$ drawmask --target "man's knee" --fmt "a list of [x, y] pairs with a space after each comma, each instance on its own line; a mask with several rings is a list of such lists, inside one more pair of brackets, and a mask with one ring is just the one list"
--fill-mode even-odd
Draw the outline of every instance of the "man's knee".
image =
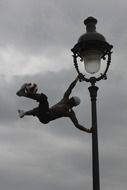
[[47, 96], [45, 94], [41, 93], [42, 94], [36, 94], [37, 100], [38, 102], [42, 102], [47, 101]]
[[47, 96], [45, 94], [41, 93], [40, 95], [42, 99], [46, 99], [47, 101]]

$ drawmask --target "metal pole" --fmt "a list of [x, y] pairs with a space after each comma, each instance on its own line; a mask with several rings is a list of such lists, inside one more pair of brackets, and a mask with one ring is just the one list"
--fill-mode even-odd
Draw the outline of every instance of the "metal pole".
[[96, 103], [98, 87], [95, 86], [95, 84], [93, 84], [87, 89], [89, 89], [91, 100], [91, 104], [92, 120], [92, 125], [93, 129], [92, 138], [92, 164], [93, 180], [93, 190], [100, 190], [100, 185], [99, 168], [99, 159], [98, 142], [97, 125], [97, 114]]

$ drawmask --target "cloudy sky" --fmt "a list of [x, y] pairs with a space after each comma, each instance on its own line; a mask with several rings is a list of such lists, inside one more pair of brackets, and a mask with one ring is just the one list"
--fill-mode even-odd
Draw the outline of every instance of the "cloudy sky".
[[[126, 53], [127, 39], [127, 2], [124, 0], [88, 0], [79, 0], [78, 1], [68, 0], [0, 0], [0, 190], [62, 190], [77, 190], [92, 189], [91, 142], [91, 135], [82, 132], [75, 128], [69, 119], [60, 119], [45, 125], [41, 124], [36, 118], [28, 117], [19, 120], [17, 113], [17, 109], [32, 109], [37, 103], [27, 99], [17, 97], [15, 93], [24, 82], [36, 82], [41, 90], [48, 95], [50, 106], [58, 101], [72, 80], [77, 76], [72, 62], [71, 49], [78, 39], [85, 31], [83, 20], [89, 16], [95, 16], [98, 20], [97, 30], [105, 36], [108, 42], [114, 45], [112, 59], [112, 63], [108, 75], [108, 81], [99, 81], [98, 104], [98, 121], [99, 141], [100, 161], [101, 189], [106, 190], [126, 190], [127, 184], [127, 129], [126, 125], [127, 121], [127, 103], [126, 99], [127, 95], [126, 83], [127, 79], [126, 70], [127, 51]], [[89, 85], [84, 82], [78, 84], [72, 94], [80, 96], [82, 103], [75, 111], [81, 124], [89, 128], [91, 124], [90, 100], [88, 90]]]

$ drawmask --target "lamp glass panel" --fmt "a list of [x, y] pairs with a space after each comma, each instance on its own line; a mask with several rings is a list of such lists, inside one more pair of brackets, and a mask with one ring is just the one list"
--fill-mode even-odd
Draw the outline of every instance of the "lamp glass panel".
[[94, 50], [88, 50], [90, 51], [85, 51], [83, 57], [85, 68], [86, 72], [91, 73], [89, 74], [94, 74], [98, 72], [100, 69], [101, 63], [101, 59], [102, 53], [100, 51]]

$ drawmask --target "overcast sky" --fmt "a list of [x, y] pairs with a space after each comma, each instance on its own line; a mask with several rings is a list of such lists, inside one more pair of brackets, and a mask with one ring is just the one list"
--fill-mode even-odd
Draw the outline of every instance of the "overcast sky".
[[[15, 94], [22, 84], [26, 82], [35, 82], [39, 85], [39, 90], [47, 94], [50, 106], [56, 103], [62, 96], [65, 90], [76, 76], [76, 72], [74, 68], [70, 49], [74, 46], [78, 39], [86, 31], [82, 21], [90, 15], [98, 19], [97, 30], [105, 36], [108, 42], [114, 46], [112, 58], [112, 63], [108, 73], [108, 80], [99, 82], [98, 101], [98, 123], [101, 185], [101, 189], [106, 190], [126, 190], [127, 184], [127, 104], [126, 98], [127, 94], [126, 84], [127, 78], [126, 70], [127, 66], [127, 54], [126, 50], [127, 42], [127, 2], [124, 0], [88, 0], [77, 0], [79, 1], [68, 0], [0, 0], [0, 190], [7, 190], [77, 190], [92, 189], [92, 172], [91, 135], [80, 131], [74, 127], [70, 120], [63, 118], [52, 122], [46, 125], [41, 124], [37, 119], [32, 117], [18, 118], [17, 109], [23, 109], [27, 110], [36, 106], [36, 102], [23, 98], [19, 98]], [[75, 110], [80, 123], [89, 128], [91, 125], [91, 118], [90, 101], [87, 83], [83, 82], [78, 84], [72, 94], [81, 97], [81, 104]]]

